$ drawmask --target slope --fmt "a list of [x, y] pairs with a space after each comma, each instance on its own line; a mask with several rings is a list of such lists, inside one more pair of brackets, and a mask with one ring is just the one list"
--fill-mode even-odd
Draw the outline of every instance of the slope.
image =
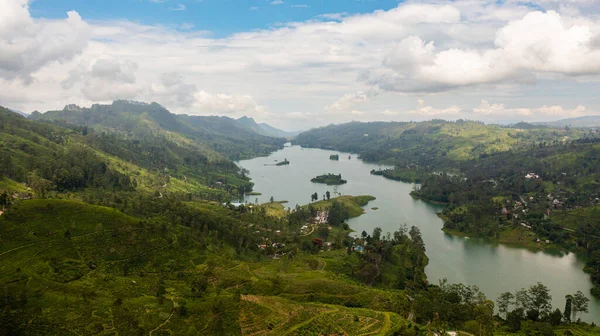
[[[210, 199], [226, 199], [229, 192], [237, 196], [240, 191], [250, 190], [252, 185], [240, 172], [236, 164], [221, 156], [208, 158], [197, 147], [178, 142], [161, 135], [130, 136], [122, 133], [97, 132], [86, 127], [68, 125], [64, 127], [25, 119], [5, 109], [0, 107], [0, 182], [0, 191], [28, 193], [41, 197], [91, 189], [125, 192], [158, 193], [168, 191], [177, 191], [198, 194]], [[235, 185], [227, 185], [228, 180], [236, 181]], [[222, 180], [221, 184], [215, 183]]]
[[316, 147], [358, 153], [365, 161], [382, 162], [404, 166], [414, 164], [425, 166], [435, 165], [439, 168], [461, 161], [506, 151], [528, 144], [545, 141], [562, 141], [564, 137], [575, 138], [581, 137], [585, 132], [577, 130], [570, 131], [548, 128], [538, 128], [528, 130], [489, 125], [478, 122], [460, 120], [455, 122], [434, 120], [423, 122], [379, 122], [363, 123], [355, 122], [338, 125], [334, 125], [303, 132], [293, 142], [304, 147]]
[[221, 159], [224, 155], [230, 159], [237, 160], [266, 154], [278, 149], [284, 144], [285, 140], [265, 136], [237, 124], [235, 120], [227, 117], [209, 117], [177, 115], [171, 113], [163, 107], [156, 103], [149, 104], [129, 101], [116, 101], [109, 105], [94, 104], [91, 108], [84, 108], [74, 105], [68, 105], [63, 110], [32, 114], [31, 119], [38, 120], [61, 122], [93, 128], [99, 131], [118, 132], [139, 137], [160, 135], [170, 139], [178, 144], [184, 144], [201, 151], [205, 157]]

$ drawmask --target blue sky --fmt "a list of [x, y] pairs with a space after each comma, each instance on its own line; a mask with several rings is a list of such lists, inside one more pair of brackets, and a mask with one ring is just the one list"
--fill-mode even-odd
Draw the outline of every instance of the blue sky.
[[[32, 17], [63, 18], [67, 11], [74, 10], [87, 20], [114, 20], [118, 19], [127, 20], [147, 25], [162, 24], [172, 26], [178, 26], [182, 24], [194, 24], [194, 29], [211, 31], [215, 37], [221, 37], [237, 32], [258, 29], [264, 29], [281, 22], [305, 21], [322, 14], [333, 13], [368, 13], [378, 10], [388, 10], [398, 5], [399, 0], [286, 0], [281, 4], [276, 5], [272, 4], [273, 0], [128, 0], [36, 0], [30, 5]], [[184, 10], [179, 5], [185, 6]]]

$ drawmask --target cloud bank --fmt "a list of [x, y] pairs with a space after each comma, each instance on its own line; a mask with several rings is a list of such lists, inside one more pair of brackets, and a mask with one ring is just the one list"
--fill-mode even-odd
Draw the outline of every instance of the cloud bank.
[[600, 76], [600, 22], [597, 2], [590, 0], [488, 1], [484, 0], [428, 1], [409, 1], [389, 10], [364, 14], [328, 13], [306, 21], [279, 24], [267, 29], [240, 32], [221, 38], [214, 38], [205, 31], [143, 25], [127, 21], [88, 21], [73, 10], [62, 19], [31, 18], [28, 0], [0, 0], [0, 40], [0, 103], [26, 111], [58, 108], [69, 103], [86, 104], [122, 99], [156, 101], [177, 113], [239, 116], [248, 115], [289, 128], [305, 127], [352, 120], [409, 120], [435, 118], [473, 117], [490, 121], [502, 118], [548, 119], [594, 113], [600, 109], [600, 102], [593, 98]]

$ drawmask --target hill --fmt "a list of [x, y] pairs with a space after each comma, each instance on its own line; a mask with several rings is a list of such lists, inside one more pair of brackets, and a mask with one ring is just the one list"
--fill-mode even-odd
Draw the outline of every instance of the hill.
[[14, 109], [9, 109], [11, 108], [7, 109], [22, 116], [26, 118], [27, 118], [31, 115], [30, 114]]
[[363, 160], [404, 166], [414, 164], [424, 166], [434, 165], [439, 168], [452, 165], [457, 162], [506, 151], [533, 143], [561, 141], [567, 137], [571, 139], [583, 136], [586, 131], [557, 129], [540, 127], [529, 129], [512, 128], [495, 125], [488, 125], [478, 122], [461, 120], [454, 122], [439, 120], [421, 122], [375, 122], [365, 123], [355, 122], [338, 125], [333, 125], [304, 132], [297, 136], [293, 143], [306, 147], [313, 147], [358, 153]]
[[230, 194], [237, 195], [241, 192], [251, 190], [252, 185], [235, 164], [220, 154], [205, 150], [198, 145], [188, 142], [181, 142], [160, 134], [131, 135], [120, 132], [110, 133], [97, 131], [91, 128], [67, 124], [59, 125], [29, 120], [0, 107], [0, 191], [28, 193], [40, 198], [67, 192], [81, 192], [95, 190], [95, 195], [105, 191], [161, 195], [167, 192], [185, 192], [204, 199], [226, 200]]
[[[397, 330], [412, 328], [403, 316], [408, 314], [408, 301], [403, 293], [375, 289], [350, 281], [335, 279], [345, 253], [329, 252], [318, 255], [300, 252], [291, 262], [271, 258], [262, 262], [253, 239], [237, 244], [235, 237], [252, 237], [253, 228], [247, 220], [258, 217], [249, 214], [245, 215], [209, 204], [181, 204], [181, 210], [202, 218], [202, 229], [196, 230], [191, 218], [178, 224], [168, 224], [170, 220], [155, 216], [140, 220], [109, 208], [65, 200], [30, 200], [11, 207], [0, 219], [0, 284], [3, 289], [1, 297], [7, 308], [0, 311], [0, 334], [17, 334], [21, 333], [55, 335], [70, 333], [86, 334], [109, 333], [140, 334], [156, 333], [222, 335], [249, 335], [258, 332], [275, 335], [284, 333], [307, 334], [325, 330], [355, 334], [377, 333], [390, 334]], [[227, 229], [218, 223], [227, 223]]]
[[266, 123], [261, 123], [258, 125], [262, 128], [266, 135], [277, 137], [281, 137], [288, 138], [296, 136], [301, 132], [290, 132], [281, 130], [273, 127]]
[[555, 127], [566, 127], [589, 128], [593, 128], [600, 127], [600, 116], [583, 116], [585, 117], [572, 118], [564, 119], [552, 122], [541, 122], [537, 124], [550, 126]]
[[159, 135], [168, 138], [177, 143], [191, 146], [200, 151], [207, 157], [220, 157], [225, 156], [230, 159], [237, 160], [267, 154], [282, 147], [285, 140], [266, 136], [259, 133], [234, 119], [223, 117], [211, 117], [180, 115], [173, 114], [157, 103], [148, 104], [139, 102], [127, 101], [116, 101], [109, 105], [96, 104], [89, 108], [84, 108], [74, 105], [68, 105], [63, 110], [51, 111], [44, 113], [32, 113], [31, 120], [49, 121], [92, 128], [100, 132], [104, 131], [114, 133], [118, 133], [140, 137]]

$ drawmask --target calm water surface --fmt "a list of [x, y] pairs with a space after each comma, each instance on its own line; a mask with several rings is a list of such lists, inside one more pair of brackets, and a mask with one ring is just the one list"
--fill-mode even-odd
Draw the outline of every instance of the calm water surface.
[[[371, 170], [386, 166], [365, 163], [350, 154], [316, 149], [303, 149], [298, 146], [285, 148], [269, 156], [239, 162], [240, 166], [250, 170], [250, 176], [255, 184], [254, 191], [261, 192], [262, 196], [249, 196], [245, 199], [251, 202], [268, 202], [271, 196], [277, 201], [288, 200], [286, 206], [293, 207], [309, 203], [311, 194], [317, 192], [321, 197], [328, 191], [345, 195], [371, 195], [378, 198], [366, 207], [366, 215], [349, 220], [350, 226], [359, 233], [365, 230], [370, 233], [376, 227], [381, 227], [384, 232], [394, 232], [403, 224], [419, 226], [426, 245], [426, 252], [430, 260], [426, 270], [429, 281], [434, 284], [445, 277], [451, 282], [476, 285], [490, 298], [495, 300], [499, 293], [528, 287], [540, 281], [551, 289], [554, 308], [564, 309], [566, 295], [580, 290], [592, 299], [589, 291], [592, 285], [588, 275], [583, 272], [584, 261], [577, 258], [575, 254], [533, 252], [526, 249], [488, 243], [480, 239], [452, 237], [441, 231], [443, 223], [436, 214], [441, 208], [412, 198], [409, 194], [414, 185], [385, 179], [380, 176], [369, 175]], [[347, 184], [336, 187], [312, 183], [309, 179], [324, 173], [341, 173]], [[586, 321], [600, 323], [600, 300], [593, 299], [589, 308], [589, 313], [583, 316]], [[270, 166], [287, 158], [292, 163], [288, 166]], [[330, 155], [340, 153], [340, 161], [329, 160]], [[370, 210], [376, 206], [380, 210]]]

